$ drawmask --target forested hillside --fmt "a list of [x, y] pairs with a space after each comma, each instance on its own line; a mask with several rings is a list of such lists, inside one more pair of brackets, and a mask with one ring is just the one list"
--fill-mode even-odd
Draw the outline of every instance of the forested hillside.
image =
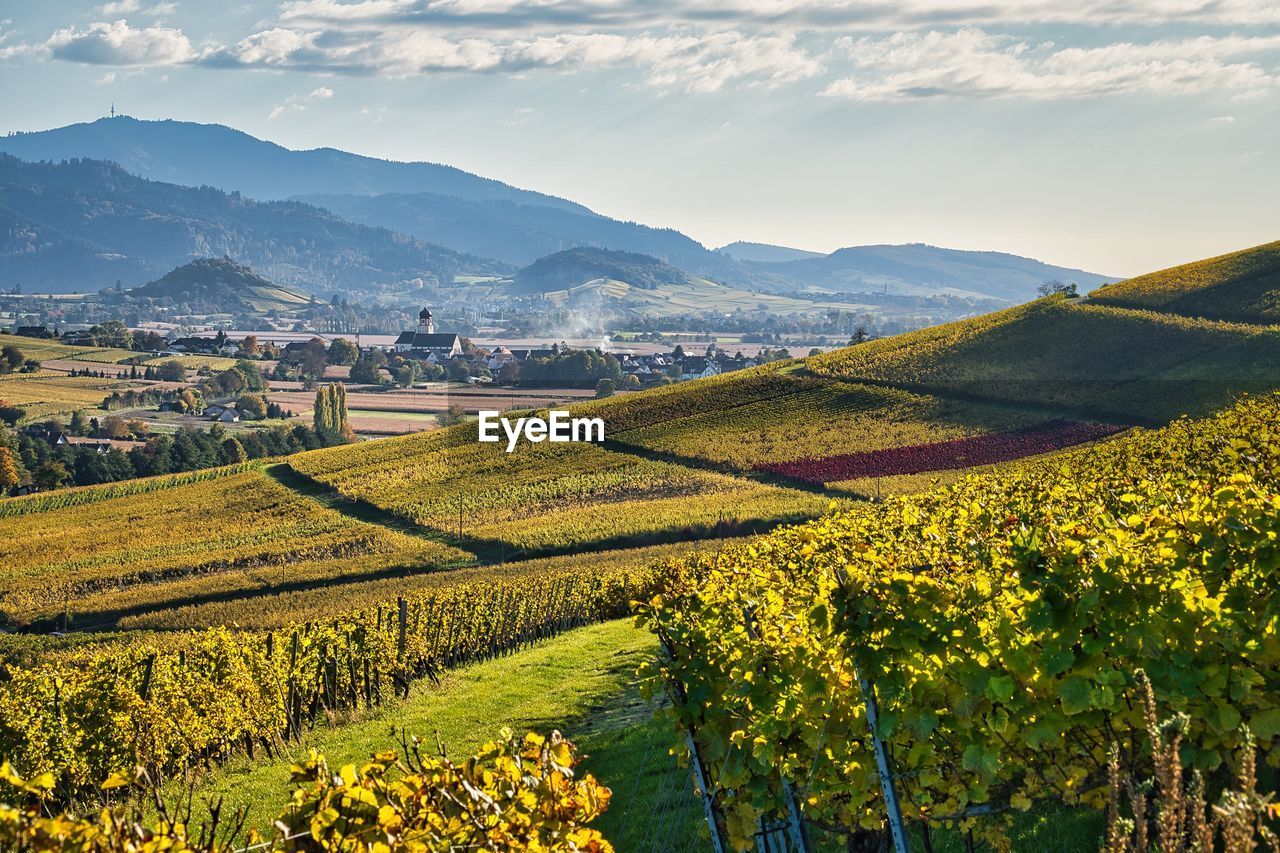
[[126, 287], [145, 283], [197, 257], [231, 256], [279, 284], [322, 293], [335, 288], [370, 289], [416, 279], [449, 284], [456, 275], [504, 273], [511, 268], [497, 262], [478, 259], [385, 230], [349, 223], [321, 209], [293, 202], [260, 202], [209, 187], [192, 188], [142, 179], [111, 163], [85, 160], [60, 163], [31, 163], [0, 154], [0, 214], [6, 226], [0, 233], [0, 276], [5, 286], [25, 283], [31, 290], [94, 291], [122, 282]]

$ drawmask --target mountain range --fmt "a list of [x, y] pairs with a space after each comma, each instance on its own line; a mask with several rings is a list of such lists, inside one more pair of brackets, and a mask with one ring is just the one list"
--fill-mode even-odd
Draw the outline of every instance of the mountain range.
[[272, 281], [323, 295], [335, 288], [368, 292], [420, 278], [425, 283], [451, 283], [456, 275], [501, 275], [514, 269], [498, 261], [476, 258], [386, 230], [351, 223], [319, 208], [294, 202], [259, 202], [209, 187], [187, 187], [147, 180], [106, 161], [28, 162], [0, 153], [0, 288], [20, 284], [34, 291], [70, 292], [97, 291], [119, 281], [126, 286], [148, 282], [198, 257], [226, 255], [248, 264]]
[[738, 242], [714, 251], [679, 231], [609, 218], [575, 202], [426, 162], [392, 162], [327, 148], [294, 151], [225, 126], [116, 117], [1, 138], [0, 188], [0, 288], [20, 283], [32, 290], [95, 290], [115, 283], [141, 284], [197, 257], [227, 255], [248, 264], [274, 282], [323, 295], [330, 291], [376, 292], [415, 282], [448, 286], [459, 276], [506, 276], [549, 255], [583, 247], [645, 255], [695, 278], [757, 293], [854, 293], [865, 303], [877, 296], [908, 297], [952, 296], [975, 301], [1015, 302], [1031, 297], [1044, 280], [1072, 281], [1088, 289], [1113, 278], [1006, 254], [945, 249], [923, 245], [850, 247], [827, 255], [767, 244]]

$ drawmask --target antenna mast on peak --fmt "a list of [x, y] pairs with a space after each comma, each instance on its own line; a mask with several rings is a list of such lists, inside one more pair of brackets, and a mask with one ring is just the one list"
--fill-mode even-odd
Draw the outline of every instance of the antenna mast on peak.
[[114, 118], [116, 114], [114, 107], [114, 103], [112, 101], [110, 109], [110, 118]]

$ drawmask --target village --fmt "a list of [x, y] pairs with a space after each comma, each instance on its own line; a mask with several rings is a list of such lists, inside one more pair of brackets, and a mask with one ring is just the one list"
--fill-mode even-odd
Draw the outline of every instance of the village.
[[[666, 348], [652, 341], [632, 342], [632, 347], [574, 345], [561, 341], [529, 346], [527, 341], [484, 340], [483, 345], [453, 331], [438, 328], [432, 310], [423, 307], [414, 326], [393, 337], [294, 334], [293, 340], [217, 331], [131, 328], [116, 320], [67, 331], [24, 325], [3, 336], [14, 376], [25, 375], [24, 385], [6, 384], [7, 394], [35, 388], [51, 401], [40, 409], [0, 403], [0, 418], [14, 428], [27, 476], [9, 487], [16, 494], [199, 469], [291, 453], [332, 443], [425, 431], [475, 418], [481, 412], [532, 411], [728, 373], [790, 356], [787, 348], [756, 347], [756, 354], [730, 353], [716, 343]], [[322, 427], [317, 410], [317, 391], [342, 387], [341, 435]]]
[[349, 378], [366, 385], [397, 384], [404, 388], [414, 384], [399, 362], [415, 361], [417, 373], [412, 375], [419, 383], [442, 379], [470, 384], [533, 387], [595, 387], [602, 378], [616, 383], [616, 390], [633, 390], [722, 374], [791, 356], [790, 350], [762, 348], [750, 356], [711, 345], [697, 352], [687, 352], [679, 343], [667, 352], [635, 352], [624, 348], [578, 347], [553, 342], [541, 347], [509, 346], [499, 342], [491, 346], [478, 345], [456, 333], [438, 330], [430, 308], [422, 308], [416, 328], [404, 331], [390, 344], [375, 344], [363, 349], [349, 337], [308, 337], [277, 345], [232, 337], [224, 333], [181, 336], [170, 334], [165, 338], [166, 354], [223, 356], [233, 358], [254, 357], [286, 365], [282, 373], [295, 369], [304, 377], [309, 359], [319, 345], [331, 349], [336, 341], [348, 365], [375, 364], [379, 373], [353, 368]]

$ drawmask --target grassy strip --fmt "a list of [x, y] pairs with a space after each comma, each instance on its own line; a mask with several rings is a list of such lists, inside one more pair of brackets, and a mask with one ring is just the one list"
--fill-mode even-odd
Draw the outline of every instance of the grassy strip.
[[[450, 672], [438, 688], [418, 684], [410, 699], [348, 725], [317, 729], [291, 752], [292, 759], [302, 758], [311, 747], [323, 753], [332, 767], [361, 762], [371, 754], [399, 742], [391, 731], [403, 729], [432, 741], [436, 733], [452, 756], [468, 754], [506, 725], [515, 730], [562, 731], [590, 755], [585, 768], [614, 789], [615, 799], [600, 827], [622, 850], [636, 849], [627, 839], [644, 839], [653, 809], [666, 806], [656, 800], [663, 790], [685, 793], [689, 783], [667, 752], [670, 735], [665, 723], [653, 721], [634, 689], [635, 669], [656, 650], [653, 636], [632, 626], [628, 619], [578, 629], [529, 650]], [[287, 800], [289, 789], [289, 760], [257, 763], [242, 758], [208, 774], [196, 790], [199, 797], [224, 797], [225, 807], [248, 807], [250, 825], [267, 828]], [[673, 831], [697, 833], [701, 813], [697, 801], [684, 796], [674, 809]], [[665, 779], [671, 773], [682, 774], [679, 780]]]

